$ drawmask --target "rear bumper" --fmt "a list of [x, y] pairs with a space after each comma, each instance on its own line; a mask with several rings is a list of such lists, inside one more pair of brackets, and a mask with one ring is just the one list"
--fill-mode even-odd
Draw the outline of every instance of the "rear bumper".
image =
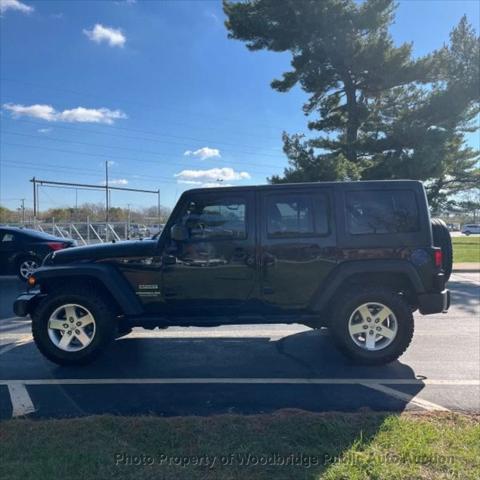
[[450, 306], [450, 292], [448, 289], [444, 289], [442, 292], [436, 293], [424, 294], [418, 295], [419, 309], [420, 313], [425, 314], [423, 315], [430, 314], [441, 313], [447, 312]]
[[32, 310], [38, 302], [44, 295], [37, 293], [25, 293], [18, 296], [13, 305], [13, 309], [16, 315], [22, 317], [27, 316]]

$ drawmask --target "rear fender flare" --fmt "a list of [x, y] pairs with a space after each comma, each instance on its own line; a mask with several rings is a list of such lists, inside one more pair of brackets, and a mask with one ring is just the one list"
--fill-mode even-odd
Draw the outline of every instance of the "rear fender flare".
[[339, 290], [342, 283], [346, 281], [355, 274], [382, 273], [393, 274], [398, 273], [407, 276], [416, 294], [423, 294], [425, 290], [419, 275], [414, 266], [406, 260], [369, 260], [367, 261], [351, 261], [342, 263], [331, 272], [327, 278], [317, 290], [312, 299], [311, 305], [311, 309], [318, 312], [324, 310]]

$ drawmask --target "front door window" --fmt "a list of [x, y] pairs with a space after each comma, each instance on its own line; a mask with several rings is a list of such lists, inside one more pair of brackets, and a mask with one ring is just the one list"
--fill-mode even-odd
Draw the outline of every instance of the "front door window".
[[203, 308], [212, 310], [208, 314], [219, 314], [223, 311], [236, 309], [248, 300], [254, 287], [256, 275], [254, 221], [250, 213], [253, 207], [253, 195], [250, 191], [239, 194], [212, 193], [196, 195], [186, 199], [182, 210], [174, 222], [175, 226], [182, 234], [177, 239], [174, 234], [168, 249], [169, 261], [163, 268], [165, 302], [173, 307], [189, 310]]

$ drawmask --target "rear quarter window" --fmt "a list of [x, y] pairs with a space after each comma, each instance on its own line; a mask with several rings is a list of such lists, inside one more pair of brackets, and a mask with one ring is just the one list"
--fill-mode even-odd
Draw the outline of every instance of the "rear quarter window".
[[378, 190], [374, 191], [354, 191], [346, 192], [346, 221], [347, 231], [353, 235], [411, 233], [419, 230], [419, 218], [418, 207], [414, 191], [408, 190]]

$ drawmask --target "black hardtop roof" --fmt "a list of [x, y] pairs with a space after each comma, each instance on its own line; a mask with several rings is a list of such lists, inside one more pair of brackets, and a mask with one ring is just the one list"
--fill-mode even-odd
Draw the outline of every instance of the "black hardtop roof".
[[344, 189], [351, 187], [366, 187], [370, 186], [381, 187], [394, 186], [397, 188], [405, 187], [412, 188], [412, 186], [419, 187], [423, 187], [422, 181], [414, 180], [370, 180], [366, 181], [340, 181], [318, 182], [290, 183], [271, 184], [259, 185], [233, 186], [224, 187], [220, 186], [214, 188], [210, 187], [196, 188], [187, 190], [183, 193], [202, 193], [207, 192], [211, 193], [229, 191], [234, 192], [258, 190], [279, 190], [293, 188], [331, 187]]

